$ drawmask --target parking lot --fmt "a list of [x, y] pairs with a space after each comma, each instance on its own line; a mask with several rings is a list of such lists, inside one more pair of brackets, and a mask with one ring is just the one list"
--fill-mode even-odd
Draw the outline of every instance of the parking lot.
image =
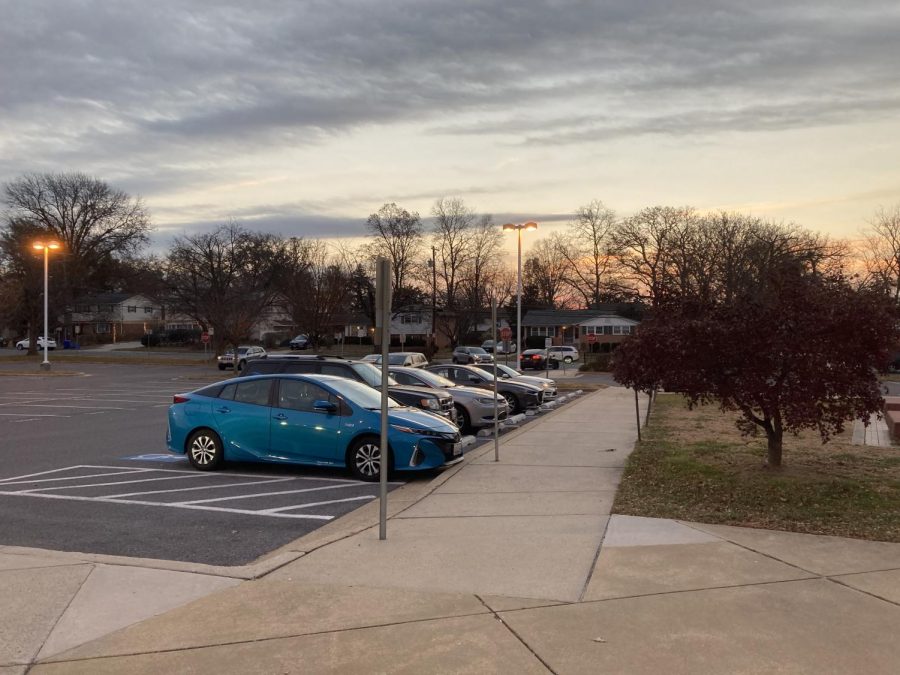
[[[13, 368], [3, 367], [0, 383], [0, 546], [7, 545], [230, 565], [245, 564], [377, 498], [378, 485], [354, 481], [343, 471], [314, 467], [255, 464], [231, 464], [218, 472], [197, 472], [184, 459], [165, 450], [166, 412], [174, 394], [193, 390], [221, 377], [220, 373], [195, 367], [104, 364], [67, 364], [50, 376], [16, 376]], [[406, 480], [429, 480], [434, 473], [402, 477]]]

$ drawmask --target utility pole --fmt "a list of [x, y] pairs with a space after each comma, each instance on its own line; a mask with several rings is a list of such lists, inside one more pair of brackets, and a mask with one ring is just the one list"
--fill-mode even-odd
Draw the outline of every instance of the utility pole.
[[431, 329], [431, 334], [430, 339], [431, 351], [430, 358], [433, 359], [437, 351], [436, 344], [436, 246], [431, 246], [432, 256], [431, 263], [433, 280], [432, 287]]

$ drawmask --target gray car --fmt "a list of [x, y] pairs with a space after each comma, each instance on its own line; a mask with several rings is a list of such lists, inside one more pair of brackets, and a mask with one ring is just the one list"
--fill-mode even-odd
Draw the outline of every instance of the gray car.
[[[494, 425], [494, 402], [492, 393], [480, 388], [458, 386], [452, 381], [437, 374], [420, 368], [389, 366], [390, 375], [400, 384], [421, 387], [427, 387], [444, 391], [452, 396], [457, 416], [457, 423], [464, 432]], [[507, 401], [502, 395], [498, 395], [497, 418], [502, 421], [509, 416], [509, 406]]]
[[[519, 382], [511, 379], [505, 380], [498, 377], [497, 382], [498, 391], [509, 403], [511, 414], [523, 413], [530, 408], [539, 406], [543, 401], [543, 388], [523, 382]], [[494, 379], [492, 375], [477, 367], [461, 365], [432, 365], [425, 370], [436, 373], [451, 380], [456, 384], [464, 386], [492, 390]]]
[[455, 364], [466, 364], [489, 363], [493, 362], [493, 356], [489, 353], [480, 347], [475, 347], [459, 346], [454, 349], [451, 360]]
[[[501, 364], [496, 364], [497, 376], [502, 380], [513, 380], [530, 384], [542, 387], [544, 391], [543, 400], [545, 402], [555, 399], [557, 395], [557, 387], [556, 383], [553, 379], [534, 376], [523, 375], [511, 367]], [[493, 374], [494, 364], [477, 364], [475, 367], [481, 368], [486, 372]]]

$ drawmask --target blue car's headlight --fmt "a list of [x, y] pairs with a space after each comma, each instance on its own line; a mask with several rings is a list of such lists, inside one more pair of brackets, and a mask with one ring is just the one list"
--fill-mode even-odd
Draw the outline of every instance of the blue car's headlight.
[[444, 432], [430, 429], [421, 428], [417, 428], [396, 424], [390, 424], [391, 428], [400, 432], [418, 435], [422, 436], [442, 438], [446, 436], [448, 432]]

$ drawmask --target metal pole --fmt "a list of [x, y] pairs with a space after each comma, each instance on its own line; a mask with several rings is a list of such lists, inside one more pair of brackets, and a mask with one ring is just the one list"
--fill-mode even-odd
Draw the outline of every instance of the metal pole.
[[634, 391], [635, 405], [636, 418], [637, 426], [637, 431], [638, 441], [641, 441], [641, 422], [639, 408], [638, 395], [638, 391], [635, 387]]
[[379, 449], [380, 453], [379, 476], [380, 480], [379, 539], [386, 540], [387, 496], [387, 476], [390, 464], [389, 459], [388, 422], [388, 381], [389, 377], [388, 360], [390, 333], [391, 301], [391, 281], [389, 261], [385, 258], [379, 258], [377, 262], [376, 277], [376, 323], [380, 323], [381, 351], [382, 363], [380, 433]]
[[521, 334], [521, 316], [522, 294], [522, 265], [521, 234], [522, 230], [520, 226], [517, 228], [518, 246], [517, 275], [517, 329], [516, 333], [517, 337], [516, 344], [516, 369], [522, 373], [521, 355], [522, 351]]
[[435, 324], [436, 320], [436, 247], [432, 246], [432, 273], [433, 278], [432, 291], [431, 332], [430, 338], [431, 350], [430, 359], [434, 359], [437, 351], [436, 344], [436, 328]]
[[49, 370], [51, 366], [48, 357], [48, 275], [49, 253], [49, 245], [45, 244], [44, 247], [44, 359], [41, 365], [41, 369]]
[[496, 353], [497, 339], [497, 306], [496, 297], [492, 296], [491, 301], [492, 334], [492, 338], [494, 346], [493, 369], [494, 380], [493, 385], [494, 415], [494, 446], [495, 462], [499, 462], [499, 431], [498, 408], [497, 368], [497, 357]]

